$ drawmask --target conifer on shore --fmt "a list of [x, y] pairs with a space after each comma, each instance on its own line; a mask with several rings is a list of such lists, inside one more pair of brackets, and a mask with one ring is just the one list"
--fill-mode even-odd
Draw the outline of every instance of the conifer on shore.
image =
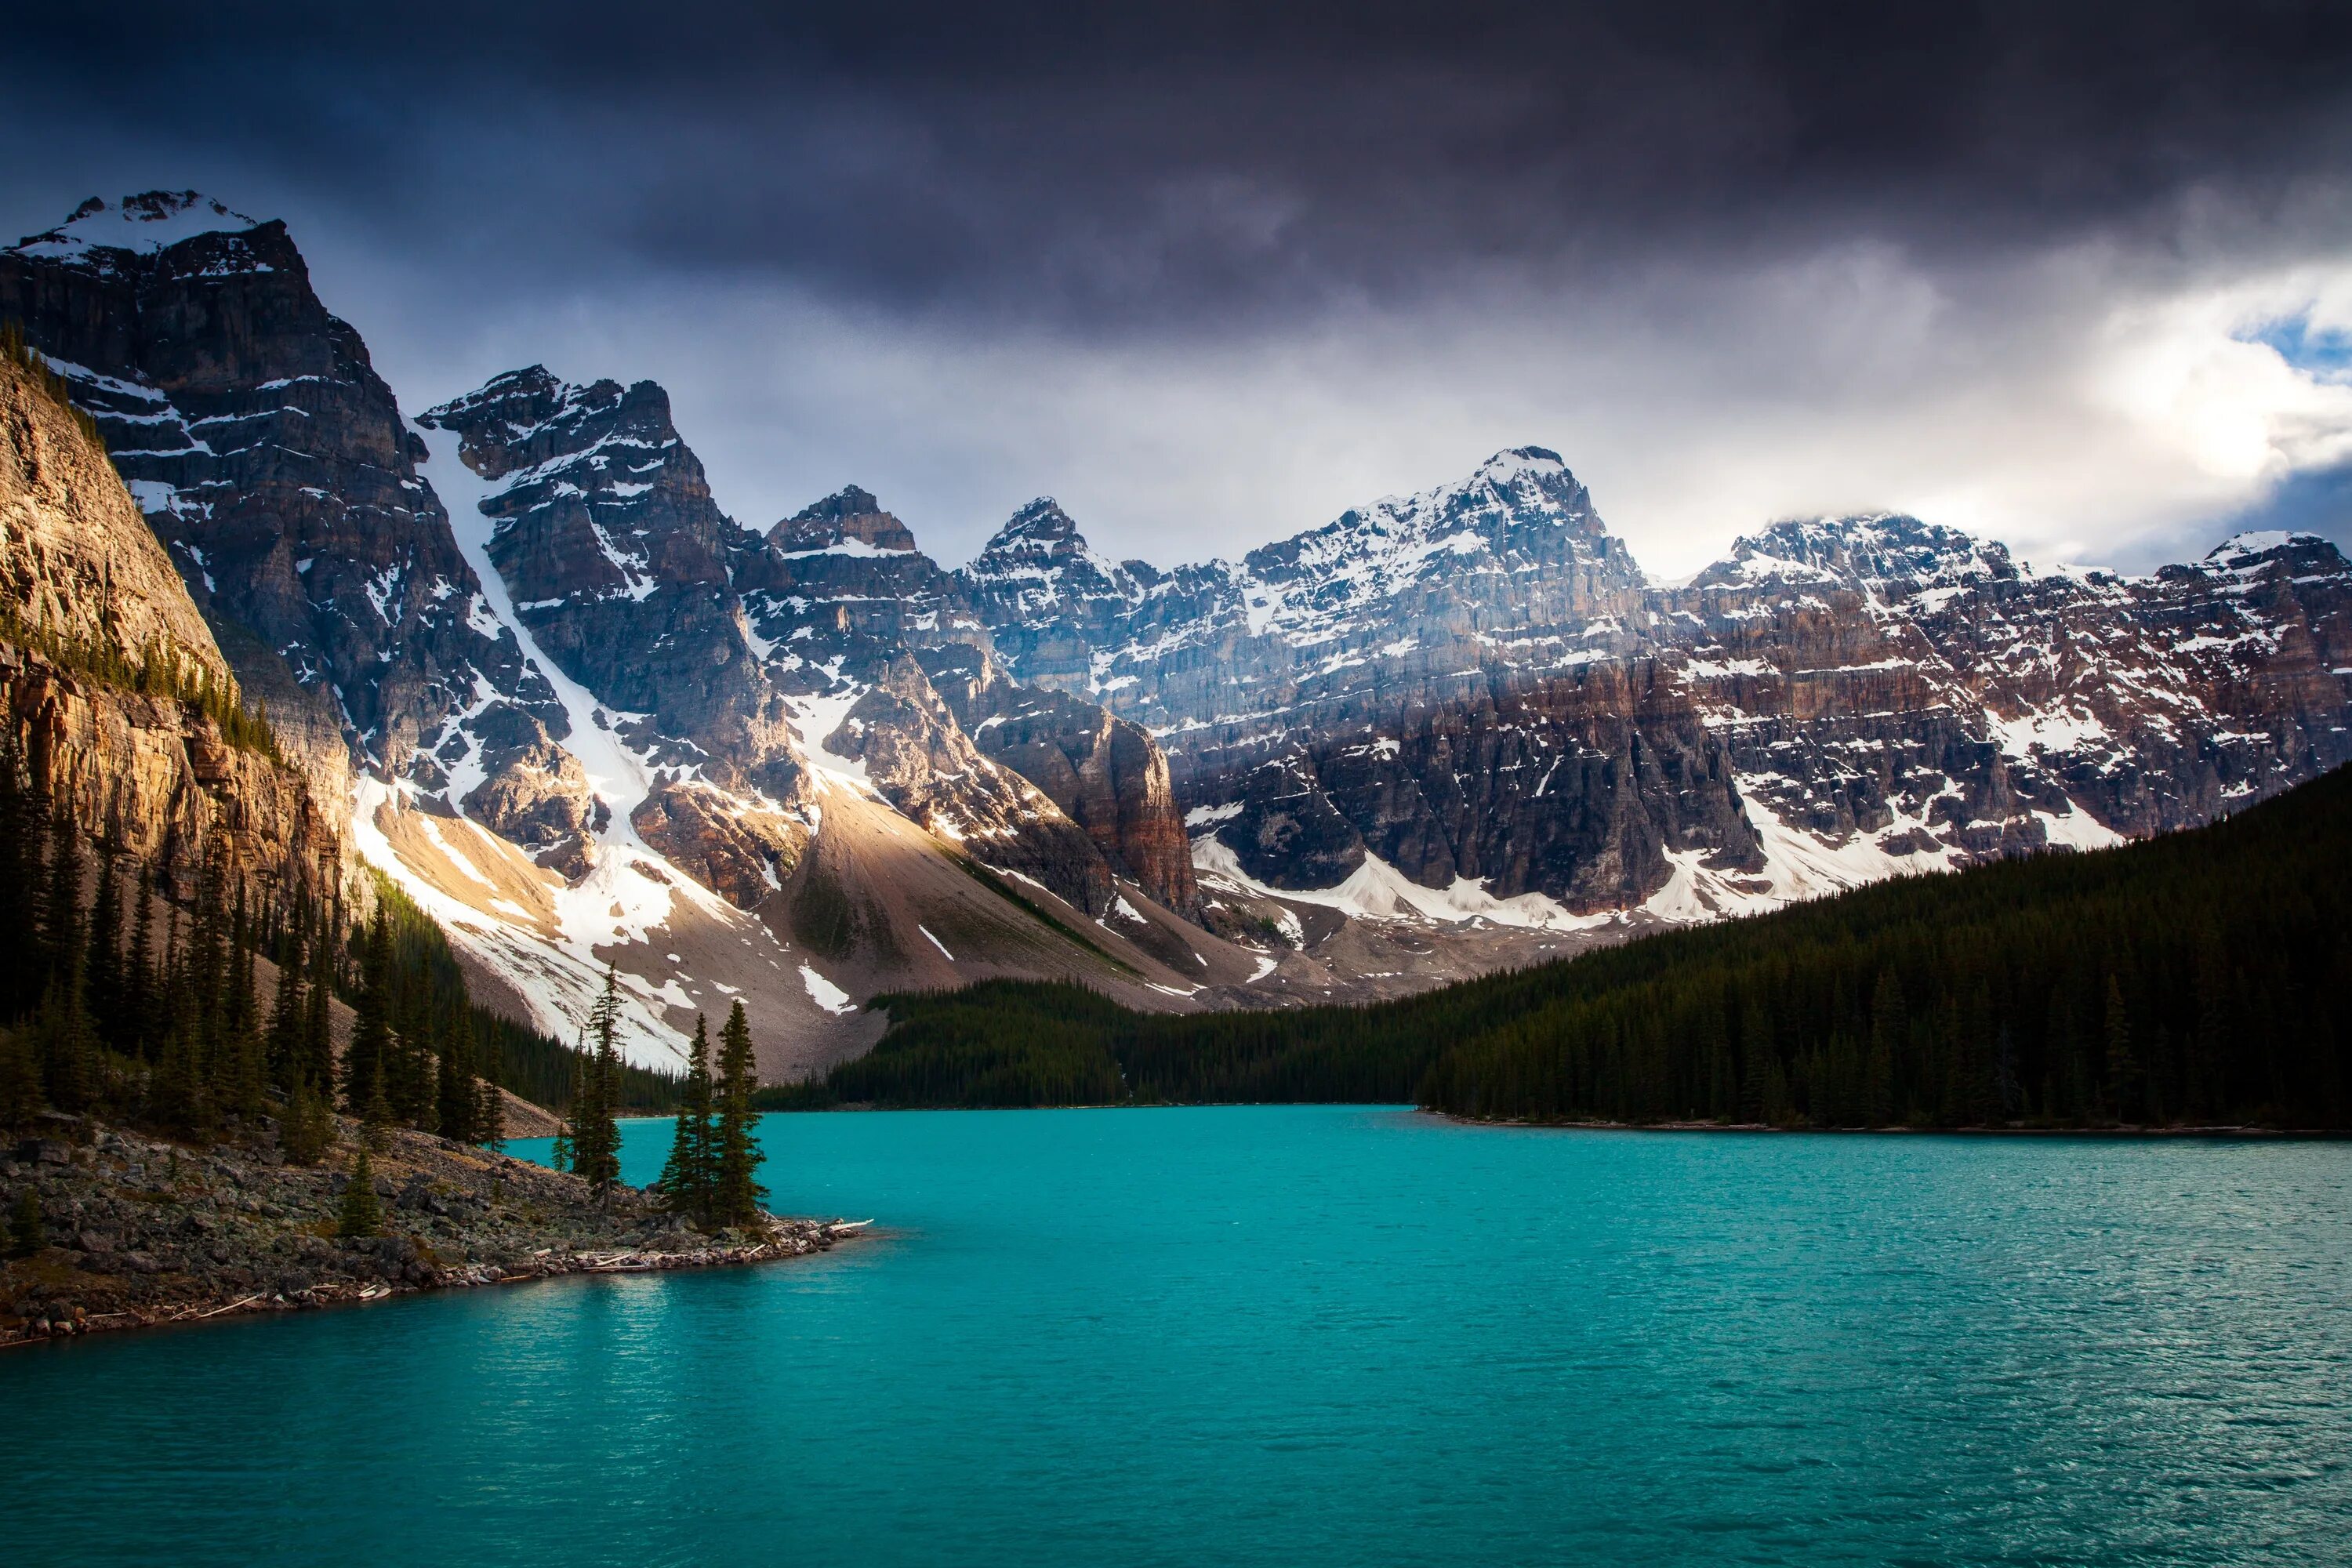
[[667, 1208], [706, 1228], [711, 1227], [718, 1184], [715, 1132], [711, 1123], [713, 1102], [706, 1020], [698, 1013], [686, 1080], [677, 1112], [672, 1149], [658, 1183]]
[[719, 1226], [742, 1226], [757, 1223], [766, 1191], [755, 1181], [755, 1172], [765, 1157], [751, 1134], [754, 1110], [751, 1100], [758, 1083], [747, 1016], [740, 999], [734, 1001], [720, 1037], [718, 1121], [715, 1158], [713, 1216]]
[[588, 1040], [593, 1043], [581, 1070], [582, 1089], [572, 1110], [572, 1169], [595, 1187], [601, 1201], [619, 1177], [619, 1132], [615, 1117], [619, 1076], [617, 1032], [619, 1008], [616, 973], [609, 964], [604, 989], [592, 1010], [587, 1026]]
[[373, 1189], [373, 1176], [368, 1146], [363, 1141], [356, 1149], [352, 1171], [339, 1210], [337, 1235], [347, 1239], [376, 1236], [381, 1227], [381, 1212]]

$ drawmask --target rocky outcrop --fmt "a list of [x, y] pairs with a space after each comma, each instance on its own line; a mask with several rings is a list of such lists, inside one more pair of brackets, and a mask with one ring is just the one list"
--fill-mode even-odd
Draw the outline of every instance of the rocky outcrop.
[[1670, 852], [1694, 853], [1726, 873], [1761, 870], [1761, 851], [1744, 813], [1730, 759], [1671, 680], [1650, 661], [1589, 666], [1479, 701], [1433, 705], [1407, 716], [1391, 732], [1346, 735], [1257, 765], [1234, 781], [1233, 807], [1202, 814], [1254, 879], [1281, 889], [1331, 887], [1373, 855], [1424, 887], [1443, 889], [1466, 880], [1499, 899], [1539, 892], [1578, 913], [1637, 906], [1668, 880]]
[[753, 909], [780, 889], [804, 855], [812, 832], [802, 817], [759, 803], [748, 804], [705, 785], [690, 783], [667, 783], [656, 788], [632, 815], [636, 831], [652, 848], [739, 908]]
[[194, 703], [128, 691], [61, 668], [35, 653], [0, 644], [0, 720], [25, 759], [32, 787], [63, 807], [95, 838], [111, 837], [131, 858], [149, 865], [176, 899], [193, 899], [202, 869], [215, 853], [230, 874], [251, 882], [257, 893], [299, 888], [314, 900], [331, 898], [341, 886], [341, 822], [320, 809], [299, 771], [230, 743]]
[[2311, 536], [2259, 536], [2227, 542], [2200, 563], [2134, 579], [2097, 572], [2034, 573], [1998, 544], [1899, 515], [1788, 521], [1736, 543], [1730, 556], [1661, 602], [1661, 615], [1681, 644], [1681, 679], [1756, 793], [1783, 819], [1833, 837], [1916, 824], [1913, 841], [1977, 859], [2103, 834], [2137, 835], [2189, 826], [2352, 759], [2344, 726], [2352, 680], [2336, 673], [2352, 639], [2352, 570], [2334, 548]]
[[951, 643], [926, 650], [920, 657], [924, 668], [961, 725], [985, 754], [1032, 782], [1089, 836], [1109, 866], [1171, 910], [1196, 915], [1200, 900], [1187, 836], [1177, 806], [1165, 755], [1143, 728], [1069, 694], [1013, 684], [986, 648]]
[[244, 1142], [185, 1148], [79, 1120], [49, 1130], [68, 1135], [11, 1140], [0, 1152], [0, 1189], [12, 1207], [25, 1196], [39, 1219], [39, 1248], [27, 1258], [0, 1263], [0, 1343], [379, 1300], [425, 1289], [494, 1286], [583, 1272], [639, 1272], [761, 1262], [811, 1255], [856, 1237], [860, 1225], [760, 1215], [754, 1226], [707, 1235], [691, 1232], [652, 1194], [621, 1184], [601, 1196], [580, 1177], [404, 1129], [386, 1133], [369, 1176], [383, 1219], [381, 1235], [336, 1236], [360, 1129], [340, 1121], [341, 1145], [322, 1167], [298, 1166], [281, 1158], [271, 1126]]
[[188, 673], [200, 671], [231, 701], [236, 691], [228, 666], [155, 539], [97, 445], [76, 426], [68, 410], [20, 365], [0, 362], [0, 608], [55, 652], [0, 640], [0, 726], [22, 756], [33, 788], [64, 808], [94, 837], [109, 837], [183, 896], [193, 896], [198, 873], [212, 856], [261, 890], [298, 888], [315, 898], [338, 889], [341, 839], [337, 823], [320, 810], [300, 773], [257, 750], [231, 743], [197, 701], [140, 687], [127, 671], [144, 658], [167, 658]]
[[895, 516], [882, 510], [877, 496], [853, 484], [776, 524], [767, 537], [783, 556], [832, 551], [849, 555], [915, 552], [917, 547], [913, 532]]
[[758, 543], [718, 510], [700, 464], [672, 425], [667, 395], [654, 383], [567, 384], [535, 366], [497, 377], [477, 392], [426, 412], [418, 423], [458, 434], [465, 465], [491, 486], [478, 504], [490, 529], [488, 550], [520, 619], [547, 656], [611, 710], [650, 718], [638, 743], [652, 755], [705, 767], [719, 784], [788, 793], [793, 780], [779, 710], [743, 634], [729, 559]]
[[0, 358], [0, 599], [26, 622], [65, 638], [126, 650], [133, 658], [151, 649], [227, 681], [231, 672], [173, 567], [104, 454], [78, 426], [70, 411], [31, 368]]
[[312, 290], [304, 260], [280, 222], [257, 222], [193, 193], [152, 193], [114, 205], [93, 199], [63, 226], [0, 252], [0, 310], [68, 381], [75, 402], [94, 417], [115, 464], [208, 621], [251, 634], [226, 639], [248, 684], [268, 685], [262, 649], [329, 708], [358, 757], [396, 769], [485, 690], [562, 722], [548, 689], [522, 666], [516, 643], [485, 617], [478, 583], [458, 551], [439, 502], [415, 469], [421, 452], [355, 331], [328, 312]]

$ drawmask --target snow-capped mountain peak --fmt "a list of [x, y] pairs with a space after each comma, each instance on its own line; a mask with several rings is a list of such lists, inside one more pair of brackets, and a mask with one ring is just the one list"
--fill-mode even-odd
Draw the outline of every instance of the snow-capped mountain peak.
[[1899, 594], [1990, 579], [2016, 577], [2019, 571], [2003, 544], [1979, 540], [1961, 531], [1900, 513], [1870, 513], [1781, 521], [1735, 542], [1729, 556], [1701, 574], [1696, 586], [1738, 585], [1775, 581], [1785, 584], [1818, 583]]
[[915, 553], [919, 548], [911, 531], [894, 515], [885, 510], [877, 496], [860, 487], [852, 484], [777, 523], [767, 536], [782, 551], [793, 554], [829, 551], [845, 553]]
[[192, 190], [178, 192], [155, 191], [123, 197], [118, 204], [91, 196], [58, 227], [27, 237], [13, 248], [26, 256], [69, 262], [87, 262], [94, 250], [121, 250], [147, 256], [185, 240], [210, 233], [241, 233], [259, 226], [262, 221], [237, 212], [215, 199]]

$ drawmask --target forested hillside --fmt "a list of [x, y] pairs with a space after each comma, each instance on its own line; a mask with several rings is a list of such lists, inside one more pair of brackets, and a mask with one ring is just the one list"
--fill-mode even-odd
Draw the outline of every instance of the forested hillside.
[[2050, 1126], [2251, 1124], [2313, 1128], [2347, 1126], [2347, 997], [2352, 995], [2352, 778], [2340, 771], [2211, 826], [2095, 854], [2060, 854], [1885, 884], [1748, 921], [1683, 931], [1381, 1006], [1180, 1017], [1138, 1016], [1072, 987], [997, 983], [950, 994], [885, 999], [894, 1024], [874, 1052], [777, 1103], [1004, 1106], [1149, 1101], [1409, 1100], [1461, 1116], [1557, 1121], [1768, 1122], [1786, 1126]]

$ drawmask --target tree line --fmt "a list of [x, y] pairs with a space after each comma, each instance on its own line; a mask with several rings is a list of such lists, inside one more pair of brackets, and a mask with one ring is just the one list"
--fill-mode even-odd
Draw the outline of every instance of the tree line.
[[894, 1022], [876, 1050], [814, 1084], [766, 1091], [770, 1105], [1005, 1105], [1269, 1100], [1407, 1101], [1464, 1116], [1550, 1121], [1737, 1122], [1818, 1127], [2352, 1126], [2352, 899], [2341, 873], [2352, 861], [2352, 776], [2338, 772], [2212, 826], [2092, 855], [2059, 853], [1867, 888], [1751, 919], [1675, 931], [1379, 1005], [1168, 1016], [1139, 1015], [1073, 985], [996, 981], [958, 992], [884, 998]]
[[[111, 838], [91, 837], [61, 804], [34, 788], [18, 747], [0, 738], [0, 1125], [26, 1122], [44, 1110], [97, 1115], [180, 1137], [213, 1137], [273, 1121], [288, 1155], [309, 1163], [331, 1142], [337, 1109], [373, 1129], [404, 1126], [496, 1147], [506, 1136], [500, 1082], [520, 1078], [539, 1101], [562, 1110], [566, 1095], [544, 1092], [548, 1079], [570, 1089], [576, 1052], [475, 1004], [439, 927], [379, 874], [368, 919], [350, 921], [339, 903], [290, 889], [260, 898], [215, 852], [197, 868], [193, 898], [183, 900]], [[616, 1103], [674, 1104], [677, 1079], [623, 1067], [611, 1079]], [[341, 1000], [354, 1014], [347, 1048], [337, 1054], [332, 1005]]]

